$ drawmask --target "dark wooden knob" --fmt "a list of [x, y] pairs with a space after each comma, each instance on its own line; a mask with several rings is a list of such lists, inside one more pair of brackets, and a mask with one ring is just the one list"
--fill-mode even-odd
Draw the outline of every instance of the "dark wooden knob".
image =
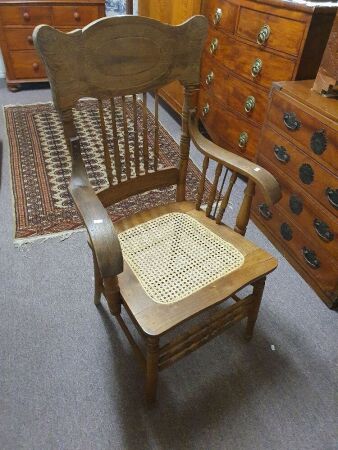
[[33, 44], [33, 40], [32, 36], [27, 36], [27, 41], [29, 44]]
[[78, 21], [80, 20], [80, 16], [79, 12], [75, 11], [73, 15], [75, 20]]
[[35, 64], [34, 62], [32, 66], [34, 71], [37, 71], [39, 68], [39, 64], [35, 62]]
[[23, 17], [26, 21], [30, 20], [30, 15], [27, 11], [23, 13]]

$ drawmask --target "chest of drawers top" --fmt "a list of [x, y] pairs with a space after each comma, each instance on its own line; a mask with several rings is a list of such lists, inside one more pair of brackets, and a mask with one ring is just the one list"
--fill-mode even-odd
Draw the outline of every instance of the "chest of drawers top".
[[337, 9], [329, 2], [294, 2], [274, 0], [259, 1], [245, 0], [209, 0], [204, 3], [204, 13], [208, 18], [210, 26], [202, 63], [202, 74], [201, 78], [202, 92], [199, 103], [200, 114], [204, 125], [213, 140], [220, 145], [226, 145], [229, 149], [242, 154], [250, 159], [255, 157], [260, 130], [268, 102], [268, 92], [273, 82], [283, 80], [311, 79], [315, 78]]

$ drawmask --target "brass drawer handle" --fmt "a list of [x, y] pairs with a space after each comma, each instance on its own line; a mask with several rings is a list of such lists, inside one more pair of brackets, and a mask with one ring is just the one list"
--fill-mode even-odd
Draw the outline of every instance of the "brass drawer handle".
[[302, 164], [299, 168], [299, 177], [301, 181], [305, 184], [309, 185], [313, 182], [314, 178], [314, 171], [311, 165], [304, 163], [306, 164]]
[[337, 209], [338, 209], [338, 189], [334, 189], [329, 187], [326, 190], [326, 195], [331, 205]]
[[275, 145], [274, 148], [274, 152], [276, 159], [280, 162], [284, 164], [288, 163], [290, 159], [290, 156], [285, 148], [286, 147]]
[[263, 218], [268, 220], [272, 218], [272, 213], [269, 208], [267, 204], [265, 203], [263, 203], [258, 205], [258, 209], [260, 214]]
[[245, 112], [249, 113], [250, 112], [254, 109], [256, 101], [254, 96], [248, 96], [245, 102], [244, 108]]
[[73, 15], [75, 20], [78, 21], [80, 21], [80, 16], [79, 12], [75, 11]]
[[315, 269], [318, 269], [320, 266], [320, 262], [317, 257], [316, 253], [312, 250], [306, 247], [303, 247], [302, 249], [302, 253], [305, 260], [307, 264], [311, 267]]
[[248, 143], [249, 136], [247, 132], [243, 131], [242, 131], [239, 136], [238, 142], [238, 146], [241, 148], [245, 148], [247, 143]]
[[291, 112], [285, 112], [283, 116], [283, 121], [286, 127], [290, 130], [294, 131], [299, 129], [301, 125], [301, 123], [297, 118], [295, 113]]
[[292, 194], [289, 199], [289, 206], [291, 210], [294, 214], [299, 215], [303, 210], [303, 204], [302, 200], [298, 195], [294, 194]]
[[202, 115], [203, 117], [207, 115], [209, 113], [210, 107], [208, 103], [207, 103], [203, 106], [202, 111]]
[[29, 21], [30, 20], [30, 16], [29, 11], [28, 13], [27, 11], [23, 13], [23, 16], [24, 20]]
[[38, 71], [39, 69], [39, 64], [35, 62], [35, 63], [32, 64], [33, 69], [34, 71]]
[[268, 39], [270, 35], [271, 30], [269, 26], [269, 25], [266, 24], [262, 26], [257, 36], [257, 42], [259, 45], [263, 45]]
[[27, 36], [27, 42], [32, 45], [33, 44], [33, 40], [32, 36]]
[[208, 85], [209, 85], [213, 82], [214, 78], [214, 74], [211, 70], [206, 77], [205, 83]]
[[326, 150], [327, 144], [327, 138], [325, 132], [326, 131], [322, 129], [322, 130], [315, 131], [312, 135], [310, 141], [310, 146], [313, 151], [316, 155], [321, 155]]
[[209, 49], [209, 52], [212, 54], [214, 54], [218, 47], [218, 39], [216, 38], [214, 38], [211, 42]]
[[334, 238], [334, 234], [333, 233], [330, 229], [328, 225], [324, 222], [318, 219], [315, 219], [313, 223], [316, 232], [320, 238], [327, 242], [331, 242]]
[[222, 17], [222, 12], [221, 8], [217, 8], [214, 14], [213, 22], [215, 26], [216, 25], [219, 24]]
[[283, 239], [288, 241], [292, 240], [293, 236], [293, 232], [291, 227], [288, 223], [284, 222], [283, 222], [280, 227], [280, 232]]
[[261, 71], [263, 66], [263, 63], [261, 59], [259, 58], [257, 58], [252, 65], [251, 69], [251, 73], [252, 77], [256, 78]]

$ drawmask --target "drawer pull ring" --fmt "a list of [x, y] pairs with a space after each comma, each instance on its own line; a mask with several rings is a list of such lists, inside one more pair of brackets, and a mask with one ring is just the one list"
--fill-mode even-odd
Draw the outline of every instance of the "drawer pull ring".
[[211, 42], [209, 49], [209, 52], [212, 54], [214, 54], [218, 47], [218, 39], [216, 38], [214, 38]]
[[256, 78], [261, 71], [263, 66], [263, 63], [261, 59], [257, 58], [254, 62], [251, 68], [251, 73], [252, 77]]
[[75, 20], [78, 21], [80, 20], [80, 16], [79, 12], [75, 11], [73, 15]]
[[34, 71], [38, 71], [39, 69], [39, 64], [35, 62], [35, 63], [32, 64], [33, 69]]
[[256, 101], [254, 96], [248, 96], [245, 102], [245, 107], [244, 105], [245, 112], [249, 113], [251, 111], [254, 109]]
[[334, 189], [329, 187], [326, 190], [326, 195], [331, 205], [337, 209], [338, 209], [338, 189]]
[[320, 262], [317, 257], [316, 253], [312, 250], [306, 247], [303, 247], [302, 249], [302, 253], [304, 258], [308, 265], [315, 269], [318, 269], [320, 266]]
[[303, 203], [301, 198], [294, 194], [290, 196], [289, 202], [289, 206], [293, 214], [299, 215], [303, 210]]
[[216, 25], [219, 24], [222, 17], [222, 12], [221, 8], [217, 8], [214, 14], [213, 22], [215, 26]]
[[309, 164], [302, 164], [299, 169], [299, 177], [301, 181], [305, 184], [309, 185], [313, 182], [314, 178], [314, 172], [312, 166]]
[[324, 222], [318, 219], [315, 219], [313, 223], [316, 232], [320, 238], [327, 242], [331, 242], [334, 238], [334, 234], [333, 233], [330, 229], [328, 225]]
[[283, 146], [279, 146], [275, 145], [274, 148], [274, 152], [276, 159], [280, 162], [284, 164], [288, 163], [290, 159], [290, 156], [287, 151]]
[[30, 14], [28, 12], [24, 12], [23, 15], [24, 20], [29, 21], [30, 19]]
[[259, 212], [262, 217], [268, 220], [272, 218], [272, 213], [269, 208], [267, 204], [265, 203], [261, 203], [263, 204], [259, 204], [258, 207]]
[[214, 74], [211, 70], [206, 77], [205, 83], [208, 85], [209, 85], [213, 82], [214, 78]]
[[285, 112], [283, 116], [283, 120], [286, 127], [290, 130], [294, 131], [299, 129], [301, 125], [301, 123], [297, 118], [294, 112]]
[[280, 232], [283, 238], [283, 239], [288, 241], [292, 240], [293, 234], [292, 229], [289, 224], [288, 224], [285, 222], [283, 222], [280, 227]]
[[269, 26], [269, 25], [266, 24], [262, 26], [257, 36], [257, 42], [259, 45], [263, 45], [268, 39], [270, 35], [271, 30]]
[[33, 44], [33, 40], [32, 36], [27, 36], [27, 41], [29, 44]]
[[245, 147], [248, 142], [249, 136], [247, 132], [243, 131], [242, 131], [239, 136], [238, 145], [241, 148], [245, 148]]
[[311, 137], [310, 144], [311, 148], [315, 154], [320, 155], [326, 150], [327, 144], [327, 138], [325, 134], [325, 130], [318, 130], [313, 133]]
[[202, 111], [202, 116], [206, 116], [209, 113], [210, 107], [208, 103], [207, 103], [203, 106]]

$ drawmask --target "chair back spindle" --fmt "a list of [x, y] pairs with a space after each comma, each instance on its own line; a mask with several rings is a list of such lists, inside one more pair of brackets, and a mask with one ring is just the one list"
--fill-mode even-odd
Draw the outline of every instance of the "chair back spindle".
[[[47, 25], [41, 25], [35, 28], [33, 37], [35, 45], [45, 65], [50, 82], [55, 106], [61, 117], [67, 142], [77, 137], [78, 132], [71, 112], [81, 98], [90, 97], [97, 99], [99, 112], [98, 117], [101, 130], [103, 160], [107, 174], [108, 188], [98, 193], [100, 200], [106, 206], [129, 196], [153, 189], [174, 184], [178, 185], [178, 199], [184, 200], [185, 180], [189, 154], [188, 116], [191, 105], [191, 92], [199, 85], [200, 65], [200, 58], [207, 32], [207, 19], [202, 16], [196, 16], [181, 25], [173, 26], [161, 23], [153, 19], [135, 16], [101, 18], [83, 28], [69, 33], [63, 33]], [[169, 167], [161, 168], [161, 148], [159, 137], [158, 98], [157, 89], [175, 80], [179, 80], [185, 88], [186, 105], [183, 121], [183, 135], [180, 148], [181, 154], [179, 168]], [[155, 92], [154, 117], [149, 116], [147, 92]]]

